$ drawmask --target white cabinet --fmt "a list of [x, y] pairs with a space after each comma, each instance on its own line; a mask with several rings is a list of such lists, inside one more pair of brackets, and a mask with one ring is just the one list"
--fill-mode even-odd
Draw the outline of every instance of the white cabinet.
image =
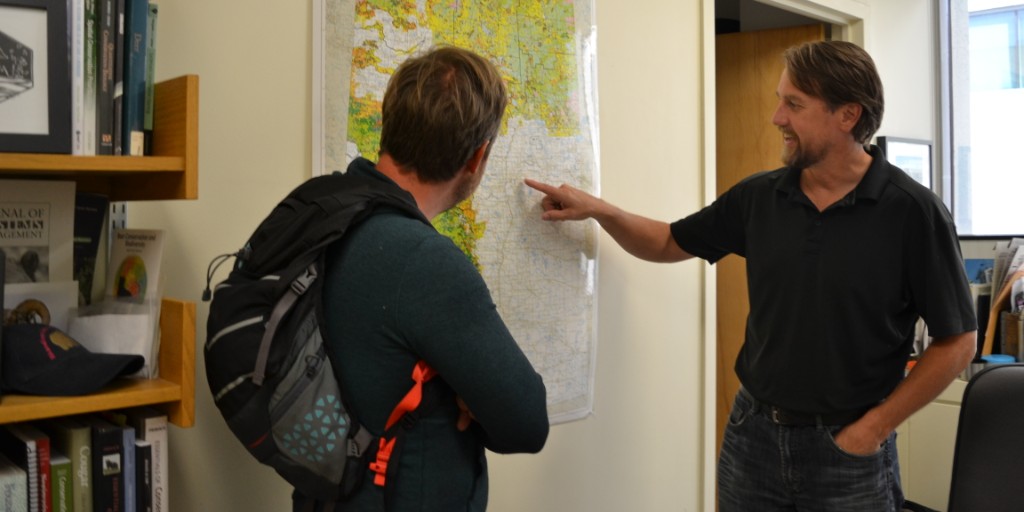
[[948, 503], [956, 435], [960, 411], [960, 403], [968, 382], [958, 378], [931, 403], [920, 410], [897, 428], [897, 447], [900, 457], [902, 487], [907, 499], [940, 511], [945, 511]]

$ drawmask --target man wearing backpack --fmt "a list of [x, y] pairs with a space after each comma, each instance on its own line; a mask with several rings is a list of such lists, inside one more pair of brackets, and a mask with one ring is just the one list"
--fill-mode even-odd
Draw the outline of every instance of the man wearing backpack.
[[[549, 429], [545, 386], [505, 326], [479, 272], [453, 242], [422, 221], [386, 207], [378, 209], [327, 250], [323, 302], [328, 353], [355, 417], [375, 435], [381, 436], [393, 410], [411, 388], [410, 374], [421, 359], [438, 373], [423, 389], [423, 401], [402, 437], [401, 451], [388, 458], [377, 457], [373, 468], [386, 471], [386, 485], [373, 485], [385, 473], [367, 468], [364, 483], [349, 500], [334, 504], [334, 511], [485, 511], [489, 486], [484, 448], [498, 453], [537, 452], [544, 446]], [[404, 62], [391, 78], [382, 105], [382, 132], [378, 163], [357, 157], [346, 170], [407, 191], [428, 220], [468, 198], [479, 185], [507, 103], [507, 88], [494, 65], [471, 51], [443, 46]], [[296, 492], [295, 510], [302, 510], [306, 501]]]

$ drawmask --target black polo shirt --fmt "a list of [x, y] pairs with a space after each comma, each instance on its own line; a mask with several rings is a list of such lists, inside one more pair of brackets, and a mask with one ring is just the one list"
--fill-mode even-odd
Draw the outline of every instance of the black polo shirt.
[[854, 410], [874, 404], [886, 397], [901, 380], [912, 344], [917, 316], [924, 318], [932, 336], [940, 337], [976, 330], [976, 320], [954, 224], [948, 211], [934, 193], [885, 160], [879, 147], [871, 146], [872, 165], [854, 191], [820, 213], [799, 187], [800, 170], [786, 167], [749, 176], [722, 195], [713, 204], [671, 225], [672, 235], [682, 250], [713, 263], [731, 252], [746, 259], [750, 305], [745, 338], [735, 366], [740, 382], [759, 400], [796, 411], [818, 413]]

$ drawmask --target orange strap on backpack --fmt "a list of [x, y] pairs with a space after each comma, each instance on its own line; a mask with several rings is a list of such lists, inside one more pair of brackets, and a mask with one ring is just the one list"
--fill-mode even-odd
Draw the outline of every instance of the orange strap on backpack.
[[[406, 414], [416, 409], [421, 404], [423, 393], [423, 384], [431, 379], [436, 375], [436, 371], [421, 360], [415, 366], [412, 373], [412, 378], [415, 384], [394, 409], [385, 426], [385, 433]], [[396, 437], [389, 439], [381, 436], [375, 461], [370, 463], [370, 469], [375, 472], [374, 483], [379, 486], [385, 486], [388, 463], [395, 447]]]

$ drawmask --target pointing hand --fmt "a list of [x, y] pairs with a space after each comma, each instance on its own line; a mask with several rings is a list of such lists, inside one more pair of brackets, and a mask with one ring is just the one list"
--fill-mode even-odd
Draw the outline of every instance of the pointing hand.
[[599, 199], [578, 189], [566, 184], [557, 187], [526, 178], [523, 182], [528, 186], [545, 194], [540, 204], [544, 212], [541, 219], [551, 221], [574, 220], [586, 219], [593, 216], [594, 206]]

